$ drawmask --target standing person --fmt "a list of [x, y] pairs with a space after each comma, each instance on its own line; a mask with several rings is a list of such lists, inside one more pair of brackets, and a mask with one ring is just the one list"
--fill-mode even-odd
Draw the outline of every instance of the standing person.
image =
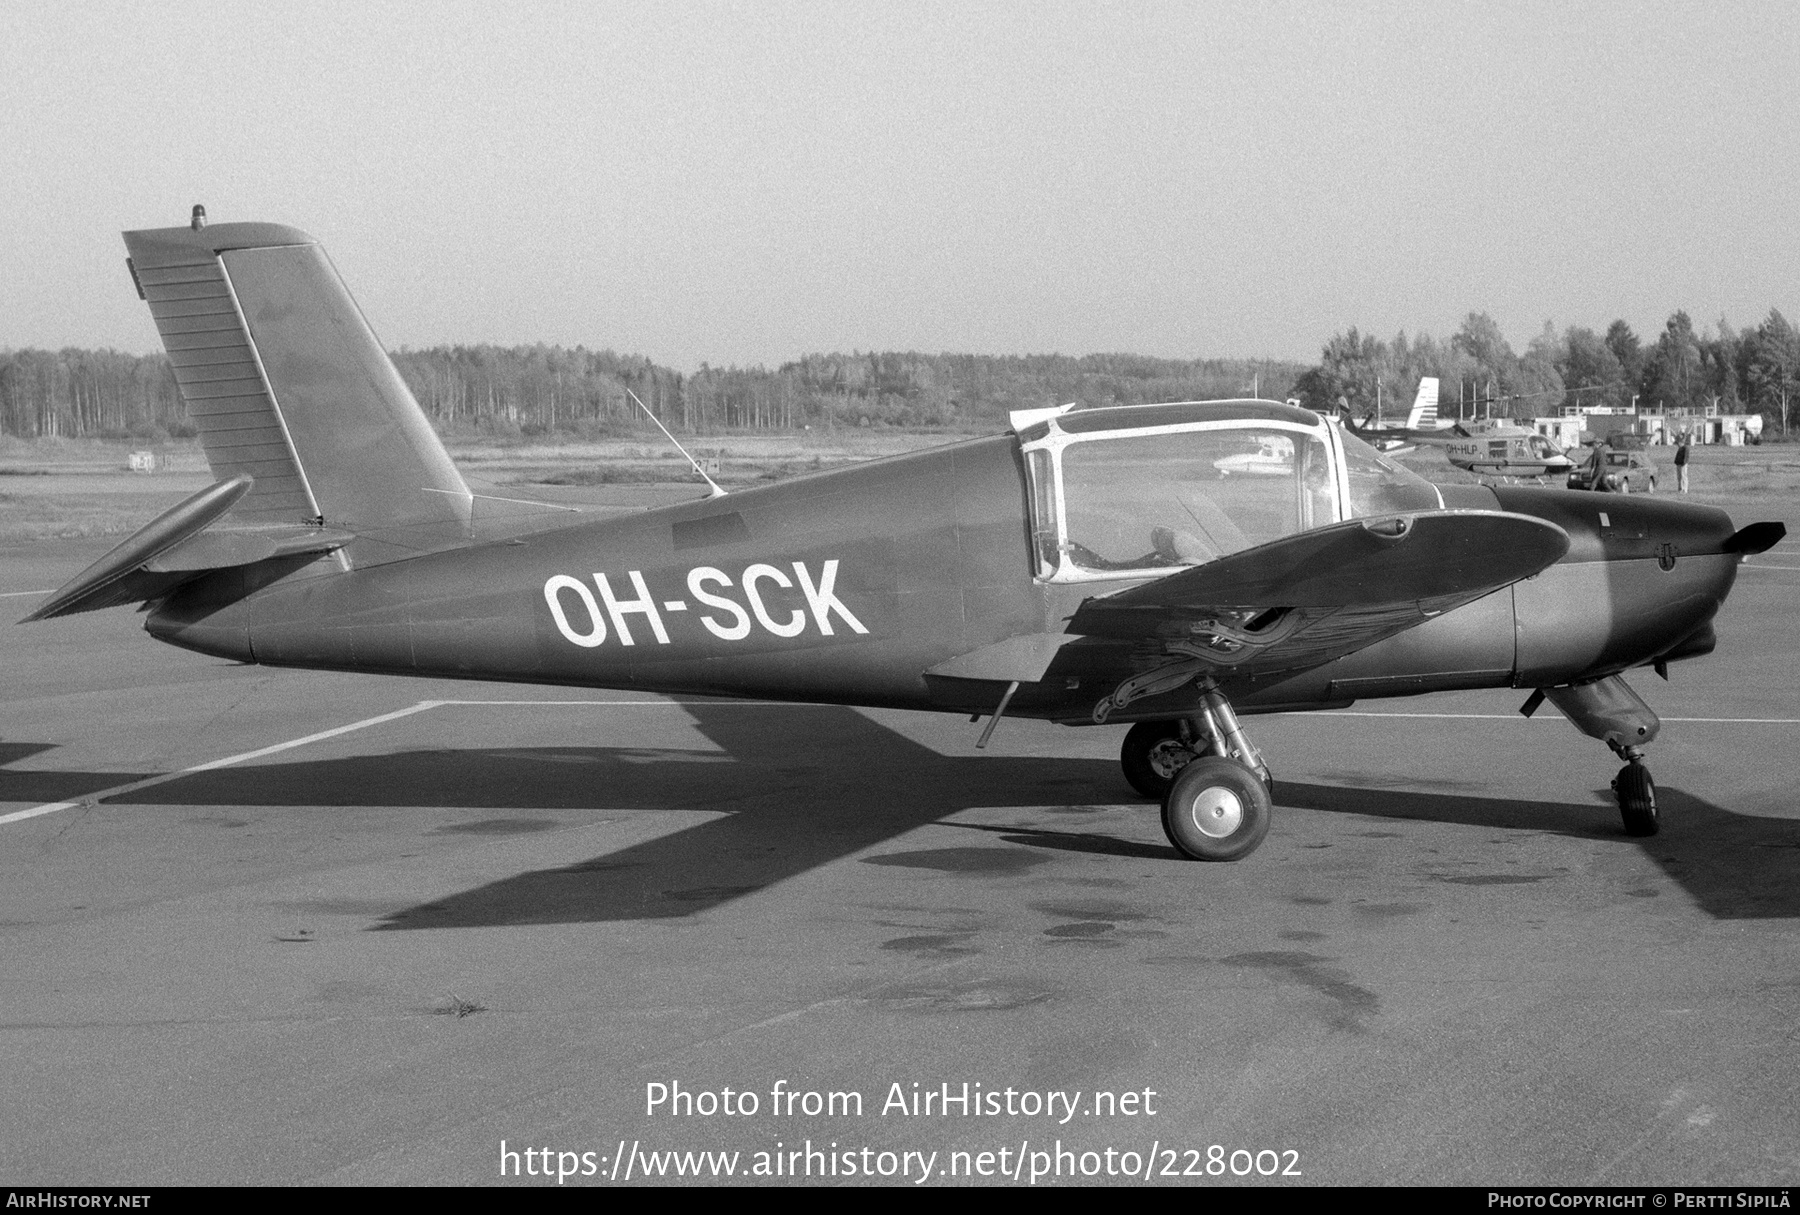
[[1688, 465], [1690, 454], [1690, 434], [1685, 432], [1681, 436], [1674, 458], [1679, 492], [1684, 495], [1689, 492], [1689, 476]]
[[1599, 439], [1594, 444], [1590, 458], [1583, 470], [1582, 480], [1587, 489], [1598, 492], [1605, 492], [1613, 488], [1608, 482], [1607, 471], [1609, 461], [1610, 447], [1605, 439]]

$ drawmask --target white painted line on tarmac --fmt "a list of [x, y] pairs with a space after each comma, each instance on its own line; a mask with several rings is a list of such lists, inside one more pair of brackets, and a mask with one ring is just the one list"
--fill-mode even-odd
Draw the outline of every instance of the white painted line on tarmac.
[[45, 804], [0, 816], [0, 826], [82, 806], [91, 806], [107, 799], [142, 790], [190, 775], [224, 768], [389, 722], [415, 714], [446, 706], [523, 706], [646, 707], [700, 705], [725, 705], [747, 707], [779, 706], [789, 702], [753, 701], [602, 700], [559, 701], [520, 700], [424, 700], [412, 706], [268, 746], [98, 791], [72, 800]]
[[1743, 562], [1741, 568], [1763, 570], [1778, 570], [1794, 572], [1800, 572], [1800, 566], [1772, 565], [1761, 563]]
[[[66, 809], [72, 808], [83, 803], [77, 801], [48, 804], [25, 810], [16, 812], [0, 817], [0, 824], [10, 823], [40, 816]], [[110, 790], [106, 792], [116, 792], [120, 790]], [[130, 786], [121, 786], [121, 790]]]
[[1661, 721], [1682, 724], [1800, 724], [1800, 719], [1792, 718], [1709, 718], [1663, 717]]
[[0, 825], [32, 818], [80, 806], [90, 806], [106, 799], [169, 782], [194, 773], [215, 770], [394, 720], [436, 707], [441, 701], [422, 701], [408, 708], [380, 715], [296, 739], [95, 792], [73, 800], [46, 804], [0, 816]]
[[1435, 713], [1380, 712], [1341, 710], [1292, 710], [1280, 713], [1268, 714], [1268, 716], [1302, 716], [1323, 717], [1394, 718], [1492, 720], [1527, 720], [1516, 714]]
[[[1528, 719], [1519, 714], [1383, 712], [1335, 710], [1294, 710], [1267, 716], [1290, 716], [1380, 718], [1529, 721], [1564, 721], [1560, 715], [1554, 712], [1536, 715]], [[1800, 718], [1660, 717], [1660, 721], [1667, 723], [1692, 724], [1757, 724], [1800, 725]]]
[[401, 718], [437, 707], [444, 702], [427, 700], [406, 708], [284, 742], [191, 767], [161, 778], [151, 778], [150, 783], [173, 778], [182, 775], [219, 769], [264, 756], [281, 752]]
[[804, 707], [812, 702], [734, 700], [730, 699], [694, 700], [659, 699], [655, 700], [497, 700], [459, 699], [430, 702], [435, 705], [452, 706], [532, 706], [545, 707], [568, 706], [622, 706], [645, 707], [665, 706], [730, 707]]
[[53, 593], [55, 588], [40, 590], [9, 592], [0, 593], [0, 598], [33, 596]]

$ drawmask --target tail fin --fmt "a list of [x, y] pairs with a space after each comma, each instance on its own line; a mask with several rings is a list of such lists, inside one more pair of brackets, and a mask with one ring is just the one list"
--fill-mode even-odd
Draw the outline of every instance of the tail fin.
[[1439, 380], [1435, 377], [1423, 377], [1420, 382], [1415, 400], [1406, 425], [1408, 430], [1425, 429], [1435, 429], [1438, 424], [1437, 406], [1439, 387]]
[[351, 531], [437, 525], [466, 533], [471, 518], [471, 493], [317, 240], [298, 230], [273, 224], [241, 223], [124, 233], [139, 294], [147, 300], [213, 473], [220, 482], [248, 473], [256, 483], [235, 509], [233, 519], [254, 524], [324, 523]]

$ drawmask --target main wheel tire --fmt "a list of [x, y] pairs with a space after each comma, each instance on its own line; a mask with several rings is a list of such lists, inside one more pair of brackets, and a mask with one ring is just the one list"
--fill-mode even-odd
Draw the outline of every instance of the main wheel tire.
[[1238, 761], [1206, 755], [1185, 766], [1174, 781], [1163, 806], [1163, 825], [1170, 842], [1183, 854], [1196, 860], [1227, 861], [1239, 860], [1256, 849], [1266, 836], [1272, 819], [1272, 805], [1268, 791], [1256, 773]]
[[1647, 769], [1642, 763], [1632, 762], [1621, 769], [1613, 784], [1626, 833], [1633, 836], [1645, 837], [1655, 835], [1660, 827], [1655, 802], [1655, 785]]
[[1146, 721], [1133, 724], [1122, 745], [1120, 761], [1125, 778], [1136, 791], [1149, 800], [1161, 802], [1165, 799], [1175, 778], [1195, 757], [1195, 752], [1181, 739], [1179, 723], [1172, 721]]

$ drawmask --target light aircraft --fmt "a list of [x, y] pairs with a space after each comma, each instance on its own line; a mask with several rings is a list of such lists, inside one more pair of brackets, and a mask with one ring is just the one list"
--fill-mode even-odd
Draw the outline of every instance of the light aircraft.
[[1422, 437], [1431, 437], [1440, 434], [1443, 428], [1437, 413], [1439, 382], [1437, 377], [1422, 377], [1405, 424], [1400, 427], [1381, 426], [1378, 414], [1372, 413], [1365, 417], [1361, 426], [1355, 425], [1346, 417], [1346, 427], [1355, 435], [1382, 451], [1398, 454], [1410, 449], [1409, 444]]
[[[317, 241], [295, 228], [256, 223], [195, 226], [125, 233], [132, 274], [153, 315], [217, 482], [159, 517], [58, 591], [28, 619], [141, 603], [152, 637], [206, 654], [266, 665], [949, 711], [989, 717], [979, 747], [1006, 713], [1080, 726], [1130, 722], [1120, 761], [1132, 785], [1160, 802], [1167, 836], [1188, 857], [1233, 861], [1255, 850], [1271, 824], [1269, 770], [1239, 716], [1449, 689], [1532, 688], [1525, 713], [1547, 700], [1627, 761], [1614, 784], [1627, 831], [1656, 831], [1655, 788], [1641, 760], [1660, 723], [1622, 674], [1706, 654], [1739, 562], [1783, 537], [1779, 522], [1736, 528], [1721, 510], [1692, 504], [1522, 487], [1434, 486], [1307, 409], [1258, 399], [1016, 412], [1009, 432], [601, 521], [471, 494]], [[1281, 474], [1219, 479], [1215, 460], [1267, 446], [1288, 451]]]
[[1263, 437], [1256, 450], [1222, 457], [1212, 462], [1220, 477], [1235, 475], [1250, 475], [1289, 476], [1294, 455], [1292, 441], [1285, 436]]

